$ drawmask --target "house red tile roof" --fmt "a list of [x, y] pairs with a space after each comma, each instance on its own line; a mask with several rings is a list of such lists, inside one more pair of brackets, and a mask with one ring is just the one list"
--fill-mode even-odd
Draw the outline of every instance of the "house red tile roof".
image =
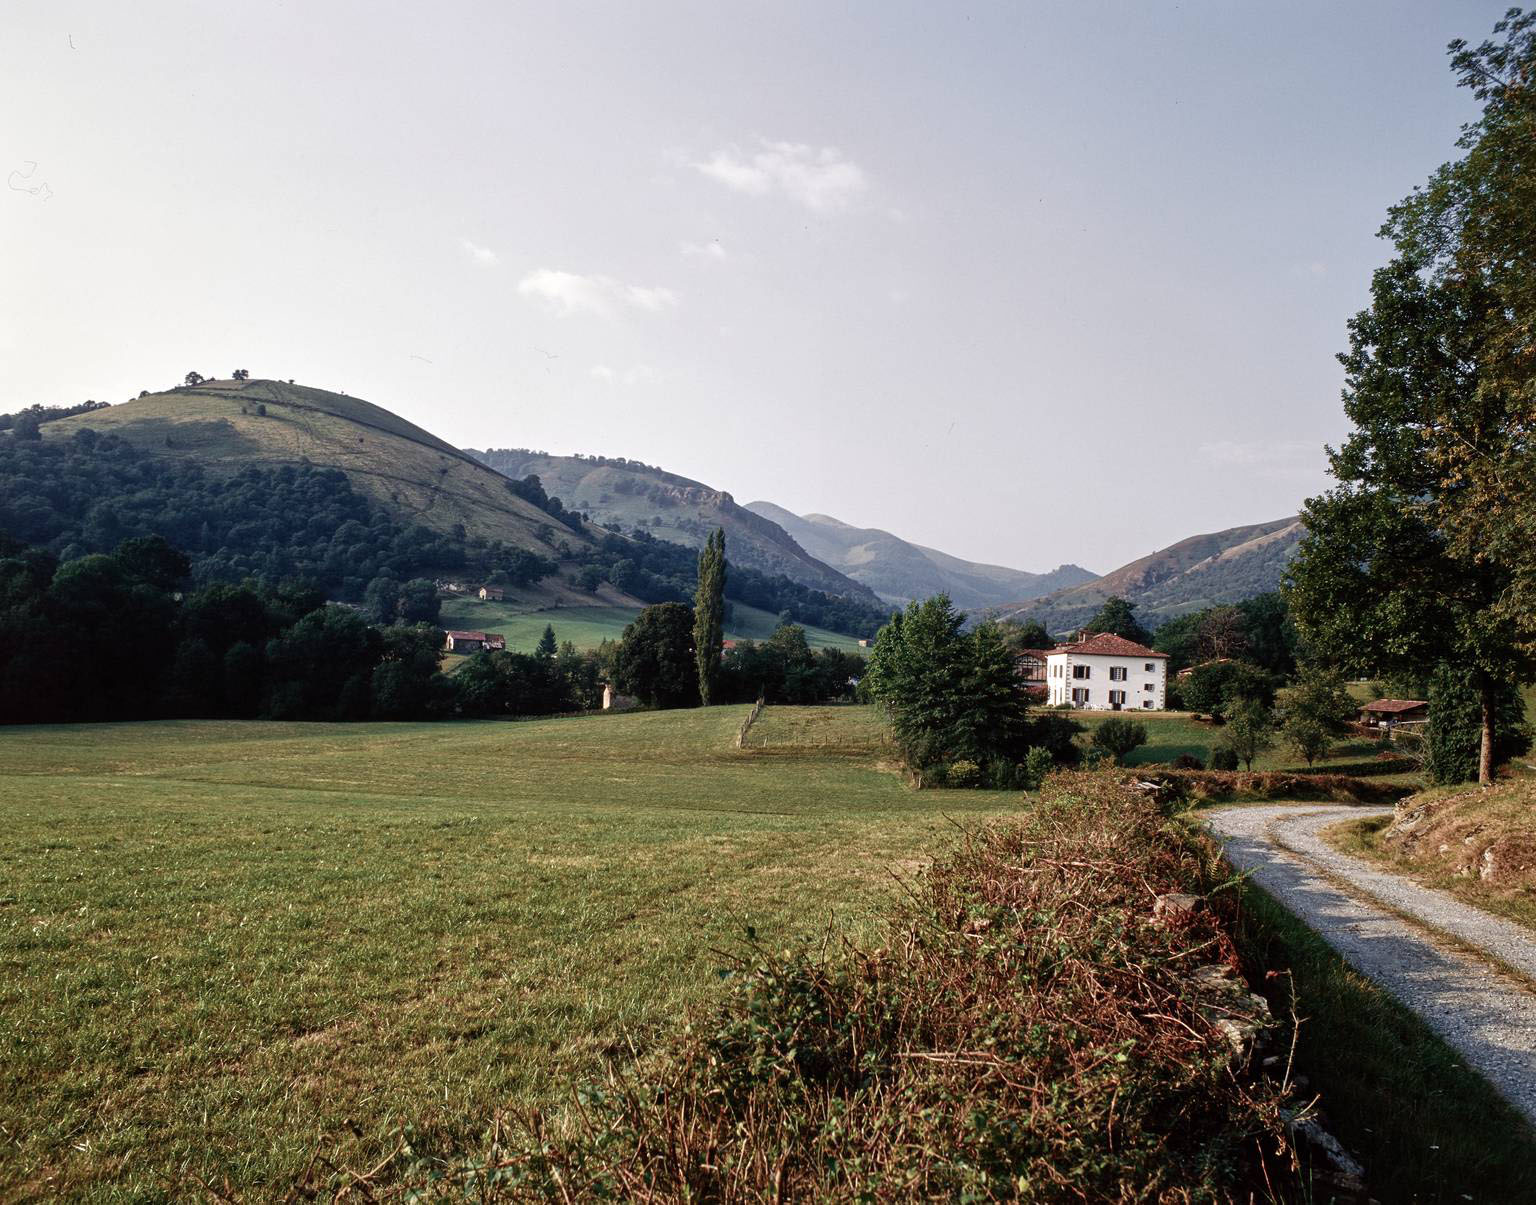
[[1394, 714], [1428, 707], [1427, 701], [1400, 699], [1379, 699], [1364, 705], [1362, 711], [1386, 714]]
[[1112, 634], [1098, 633], [1081, 640], [1061, 645], [1049, 651], [1051, 655], [1065, 654], [1167, 659], [1168, 655], [1147, 648], [1140, 644]]
[[449, 631], [445, 635], [455, 640], [474, 640], [484, 642], [490, 639], [487, 633], [475, 631]]

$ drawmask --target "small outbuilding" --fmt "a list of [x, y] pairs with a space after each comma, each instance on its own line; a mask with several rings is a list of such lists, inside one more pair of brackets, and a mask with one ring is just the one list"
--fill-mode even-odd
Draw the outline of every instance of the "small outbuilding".
[[1366, 727], [1391, 729], [1400, 724], [1424, 722], [1428, 717], [1428, 702], [1421, 700], [1399, 699], [1379, 699], [1363, 705], [1360, 710], [1360, 720]]
[[445, 635], [445, 650], [452, 653], [467, 654], [475, 653], [490, 647], [493, 639], [500, 642], [497, 647], [505, 649], [505, 639], [499, 636], [494, 637], [484, 632], [468, 631], [447, 631]]
[[505, 597], [505, 591], [502, 587], [486, 585], [480, 588], [478, 592], [479, 599], [487, 601], [503, 601]]

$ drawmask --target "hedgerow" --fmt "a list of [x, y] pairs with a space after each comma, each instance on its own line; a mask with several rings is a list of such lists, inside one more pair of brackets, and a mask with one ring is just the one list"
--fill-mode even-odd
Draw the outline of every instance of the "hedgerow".
[[[955, 1199], [961, 1200], [1228, 1201], [1289, 1198], [1299, 1184], [1281, 1113], [1287, 1090], [1254, 1069], [1247, 1048], [1220, 1029], [1253, 1001], [1228, 972], [1237, 966], [1218, 861], [1184, 839], [1148, 795], [1099, 775], [1055, 775], [1039, 808], [1019, 820], [970, 832], [954, 852], [917, 878], [891, 916], [888, 939], [876, 949], [836, 940], [775, 952], [754, 941], [728, 968], [729, 989], [716, 1008], [684, 1028], [664, 1050], [586, 1091], [559, 1117], [535, 1113], [500, 1124], [490, 1149], [476, 1159], [449, 1159], [415, 1147], [397, 1181], [416, 1193], [485, 1199], [696, 1201]], [[1158, 896], [1190, 892], [1209, 903], [1155, 917]]]

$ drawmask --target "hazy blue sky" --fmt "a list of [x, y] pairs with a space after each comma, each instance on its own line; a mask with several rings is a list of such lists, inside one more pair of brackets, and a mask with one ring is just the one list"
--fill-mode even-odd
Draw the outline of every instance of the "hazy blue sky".
[[1374, 237], [1385, 209], [1447, 157], [1472, 104], [1446, 70], [1445, 42], [1486, 37], [1504, 0], [1243, 3], [749, 4], [98, 3], [8, 0], [0, 17], [0, 266], [0, 407], [129, 397], [196, 371], [288, 378], [369, 398], [458, 443], [633, 456], [752, 498], [887, 529], [956, 554], [1038, 570], [1072, 559], [1101, 572], [1189, 534], [1288, 514], [1325, 483], [1322, 444], [1343, 434], [1336, 355], [1386, 248]]

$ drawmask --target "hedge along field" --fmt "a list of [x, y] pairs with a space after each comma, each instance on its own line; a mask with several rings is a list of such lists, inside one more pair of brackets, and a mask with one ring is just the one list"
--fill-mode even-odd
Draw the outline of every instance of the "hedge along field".
[[[1188, 753], [1207, 763], [1213, 750], [1221, 741], [1222, 727], [1194, 719], [1190, 713], [1131, 711], [1116, 713], [1101, 711], [1072, 711], [1069, 715], [1088, 729], [1080, 739], [1086, 743], [1097, 726], [1113, 716], [1145, 724], [1149, 741], [1126, 756], [1125, 765], [1132, 766], [1171, 762], [1180, 754]], [[1423, 777], [1400, 759], [1389, 760], [1378, 758], [1382, 748], [1369, 740], [1353, 736], [1342, 738], [1329, 755], [1310, 768], [1276, 731], [1274, 747], [1254, 759], [1254, 771], [1350, 774], [1399, 785], [1419, 785]]]
[[[953, 823], [1017, 810], [1021, 796], [978, 792], [913, 793], [877, 764], [867, 708], [827, 708], [814, 726], [772, 707], [764, 715], [765, 747], [733, 748], [746, 707], [510, 723], [319, 725], [214, 721], [0, 729], [0, 1197], [161, 1197], [199, 1191], [198, 1178], [242, 1196], [279, 1196], [318, 1151], [337, 1165], [365, 1170], [390, 1155], [404, 1126], [430, 1140], [474, 1148], [499, 1107], [558, 1103], [609, 1058], [642, 1055], [683, 1010], [718, 990], [713, 972], [749, 925], [776, 947], [819, 936], [831, 922], [858, 936], [899, 889], [893, 877], [953, 843]], [[836, 724], [847, 724], [847, 741], [816, 748]]]

